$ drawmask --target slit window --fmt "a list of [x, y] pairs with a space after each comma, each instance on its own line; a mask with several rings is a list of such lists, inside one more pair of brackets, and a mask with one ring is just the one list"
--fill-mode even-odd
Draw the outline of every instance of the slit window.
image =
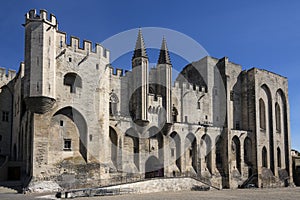
[[3, 111], [2, 114], [2, 121], [4, 122], [8, 122], [9, 120], [9, 112], [5, 111]]

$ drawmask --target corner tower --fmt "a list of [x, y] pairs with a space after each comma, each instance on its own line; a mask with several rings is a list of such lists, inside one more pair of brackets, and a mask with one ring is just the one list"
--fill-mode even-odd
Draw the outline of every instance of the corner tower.
[[25, 68], [24, 95], [27, 106], [32, 112], [39, 113], [45, 113], [52, 107], [55, 101], [55, 49], [57, 25], [57, 21], [54, 15], [50, 14], [50, 19], [47, 18], [47, 11], [41, 10], [38, 15], [35, 10], [30, 10], [25, 16]]
[[147, 98], [148, 100], [148, 87], [149, 83], [148, 76], [148, 66], [149, 62], [144, 42], [141, 30], [139, 30], [135, 48], [133, 57], [132, 58], [132, 76], [133, 74], [132, 85], [133, 87], [131, 101], [130, 105], [131, 115], [134, 121], [142, 125], [148, 122], [148, 112], [147, 114], [148, 103]]
[[171, 108], [172, 104], [171, 100], [172, 76], [172, 66], [167, 45], [166, 40], [167, 39], [163, 38], [159, 56], [157, 70], [158, 68], [159, 78], [159, 94], [163, 97], [163, 101], [162, 103], [166, 113], [165, 118], [166, 116], [166, 123], [172, 123], [171, 118], [172, 112]]

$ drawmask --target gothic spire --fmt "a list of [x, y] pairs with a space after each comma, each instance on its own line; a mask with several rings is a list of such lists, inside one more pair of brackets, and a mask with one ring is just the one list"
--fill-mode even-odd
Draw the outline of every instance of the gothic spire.
[[170, 64], [171, 66], [171, 62], [168, 49], [167, 47], [167, 43], [166, 42], [165, 37], [163, 37], [162, 43], [160, 51], [159, 59], [158, 60], [158, 64]]
[[136, 44], [133, 57], [132, 58], [132, 59], [140, 57], [143, 57], [148, 58], [144, 42], [144, 39], [143, 38], [141, 29], [139, 29], [137, 40], [136, 39]]

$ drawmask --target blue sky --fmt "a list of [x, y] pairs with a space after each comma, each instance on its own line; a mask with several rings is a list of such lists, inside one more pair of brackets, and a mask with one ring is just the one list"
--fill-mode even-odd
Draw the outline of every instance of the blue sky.
[[285, 1], [273, 0], [254, 0], [250, 1], [232, 0], [212, 0], [208, 1], [196, 0], [185, 1], [139, 0], [111, 0], [107, 1], [97, 0], [87, 0], [83, 1], [67, 0], [12, 0], [0, 2], [0, 66], [17, 69], [24, 56], [24, 30], [21, 25], [24, 21], [24, 13], [33, 8], [39, 9], [43, 8], [56, 15], [59, 22], [59, 29], [72, 35], [95, 42], [100, 42], [117, 33], [130, 29], [140, 27], [162, 27], [172, 29], [183, 33], [191, 37], [203, 46], [211, 56], [219, 58], [226, 56], [232, 61], [241, 65], [246, 69], [254, 67], [263, 68], [280, 74], [289, 78], [289, 94], [291, 114], [291, 124], [292, 148], [300, 149], [300, 98], [299, 91], [300, 79], [299, 75], [300, 69], [300, 1], [294, 0]]

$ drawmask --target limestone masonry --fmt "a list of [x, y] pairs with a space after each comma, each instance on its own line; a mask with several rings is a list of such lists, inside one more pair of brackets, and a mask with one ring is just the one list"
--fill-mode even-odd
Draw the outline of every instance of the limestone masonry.
[[230, 62], [226, 57], [219, 59], [207, 56], [184, 67], [174, 82], [172, 82], [172, 65], [167, 46], [166, 39], [163, 39], [157, 66], [150, 69], [148, 57], [141, 30], [137, 34], [137, 40], [132, 59], [132, 70], [124, 72], [120, 69], [114, 70], [110, 63], [110, 52], [104, 47], [98, 44], [94, 45], [89, 41], [80, 42], [78, 38], [72, 36], [67, 43], [66, 33], [59, 31], [56, 17], [42, 9], [39, 13], [32, 9], [25, 17], [25, 59], [17, 73], [0, 68], [0, 182], [14, 181], [23, 187], [43, 181], [51, 181], [63, 188], [79, 188], [109, 185], [125, 182], [134, 182], [150, 178], [165, 177], [192, 177], [208, 185], [219, 188], [229, 188], [246, 187], [252, 184], [258, 187], [271, 187], [286, 186], [292, 183], [292, 162], [290, 154], [290, 122], [287, 78], [268, 71], [255, 68], [243, 71], [240, 65]]

